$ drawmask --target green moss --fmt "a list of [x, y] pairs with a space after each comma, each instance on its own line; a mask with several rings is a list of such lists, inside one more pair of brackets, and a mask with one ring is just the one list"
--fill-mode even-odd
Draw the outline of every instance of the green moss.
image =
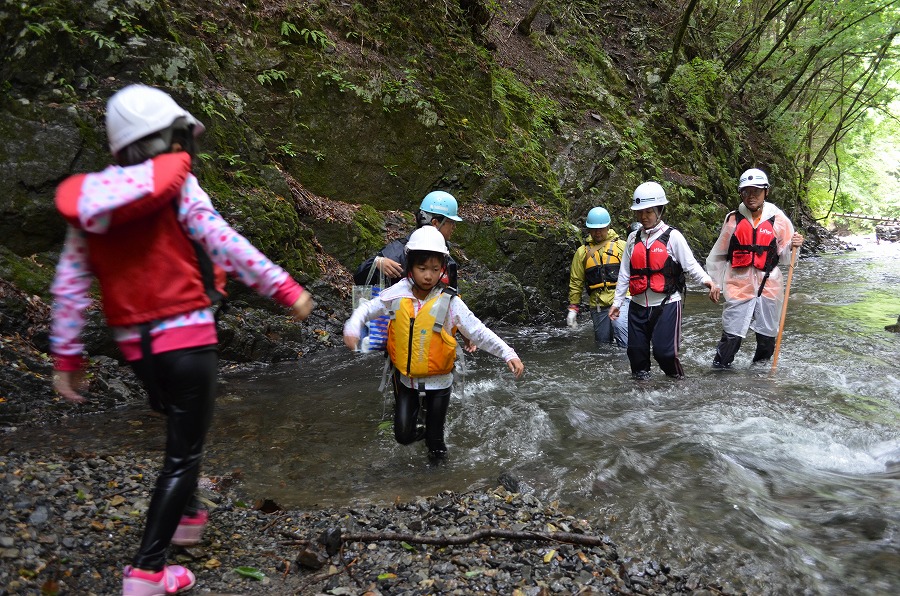
[[368, 253], [379, 250], [383, 246], [384, 240], [384, 219], [380, 213], [372, 207], [368, 205], [363, 205], [355, 212], [351, 226], [351, 241], [359, 245], [364, 252]]
[[40, 296], [46, 300], [50, 299], [49, 289], [55, 273], [55, 262], [50, 255], [33, 255], [29, 257], [20, 257], [4, 246], [0, 244], [0, 277], [10, 282], [26, 293]]
[[212, 198], [216, 207], [235, 229], [247, 239], [272, 261], [287, 270], [290, 274], [303, 283], [319, 277], [322, 273], [316, 260], [313, 240], [315, 235], [311, 229], [301, 223], [292, 201], [265, 190], [259, 182], [251, 188], [242, 188], [213, 177], [203, 181], [203, 185]]

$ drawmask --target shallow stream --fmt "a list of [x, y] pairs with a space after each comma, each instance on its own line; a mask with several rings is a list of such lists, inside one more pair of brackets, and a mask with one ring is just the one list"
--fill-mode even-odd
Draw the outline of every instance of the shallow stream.
[[[558, 327], [497, 329], [519, 352], [528, 372], [517, 382], [500, 360], [480, 352], [466, 359], [467, 372], [455, 387], [447, 428], [450, 459], [440, 467], [427, 464], [424, 445], [400, 446], [378, 424], [391, 418], [391, 401], [377, 393], [382, 357], [338, 352], [224, 378], [204, 471], [214, 475], [241, 469], [247, 493], [273, 499], [285, 507], [310, 507], [404, 500], [417, 496], [497, 484], [498, 475], [507, 471], [541, 499], [557, 499], [577, 516], [589, 517], [628, 553], [659, 560], [754, 594], [900, 594], [900, 335], [883, 330], [900, 315], [900, 245], [864, 243], [857, 252], [802, 260], [795, 271], [778, 368], [748, 366], [755, 343], [751, 332], [731, 371], [712, 371], [710, 365], [720, 326], [721, 309], [696, 290], [686, 299], [681, 357], [689, 378], [679, 383], [667, 379], [656, 369], [650, 383], [631, 381], [624, 351], [594, 348], [586, 316], [578, 330]], [[118, 444], [162, 451], [158, 425], [146, 422], [146, 409], [133, 408], [70, 421], [62, 428], [17, 431], [10, 436], [24, 445], [41, 443], [49, 450], [75, 445], [105, 449]]]

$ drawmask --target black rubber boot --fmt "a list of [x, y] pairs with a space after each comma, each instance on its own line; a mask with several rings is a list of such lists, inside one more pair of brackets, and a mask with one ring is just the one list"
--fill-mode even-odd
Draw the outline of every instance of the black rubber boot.
[[740, 347], [742, 342], [742, 337], [723, 332], [722, 336], [717, 346], [715, 356], [712, 365], [714, 369], [727, 369], [731, 368], [734, 358]]
[[770, 360], [774, 353], [776, 342], [776, 338], [756, 333], [756, 350], [753, 359], [753, 363], [756, 363]]

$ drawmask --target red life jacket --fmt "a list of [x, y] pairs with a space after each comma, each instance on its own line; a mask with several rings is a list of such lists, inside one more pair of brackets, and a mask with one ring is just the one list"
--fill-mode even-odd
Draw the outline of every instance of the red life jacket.
[[[103, 311], [108, 324], [112, 326], [137, 325], [210, 306], [225, 296], [224, 288], [225, 272], [211, 263], [205, 252], [184, 231], [177, 218], [177, 202], [180, 188], [190, 171], [190, 158], [185, 154], [164, 154], [154, 158], [154, 189], [145, 196], [116, 210], [112, 215], [109, 229], [104, 233], [85, 232], [88, 249], [87, 260], [100, 285]], [[76, 213], [85, 175], [75, 175], [66, 180], [57, 188], [56, 202], [58, 209], [73, 226], [81, 227]]]
[[761, 222], [755, 229], [751, 221], [738, 212], [734, 212], [736, 220], [735, 230], [729, 242], [728, 259], [733, 268], [747, 267], [752, 266], [767, 273], [773, 270], [777, 265], [779, 260], [774, 226], [775, 216]]
[[632, 252], [630, 264], [630, 273], [629, 290], [632, 296], [642, 294], [649, 289], [658, 293], [670, 295], [685, 288], [685, 281], [683, 269], [668, 253], [667, 246], [671, 232], [674, 228], [670, 227], [647, 247], [640, 241], [638, 232]]

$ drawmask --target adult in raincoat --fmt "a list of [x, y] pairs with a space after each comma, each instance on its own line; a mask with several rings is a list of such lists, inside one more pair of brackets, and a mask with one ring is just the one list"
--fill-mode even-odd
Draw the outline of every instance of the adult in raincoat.
[[803, 236], [795, 232], [792, 222], [778, 207], [767, 201], [770, 187], [767, 175], [761, 170], [753, 168], [746, 171], [740, 176], [738, 188], [742, 202], [737, 209], [726, 216], [719, 236], [706, 261], [706, 269], [723, 291], [725, 302], [723, 313], [723, 334], [717, 346], [712, 366], [716, 369], [730, 368], [743, 340], [750, 328], [756, 333], [756, 348], [753, 363], [769, 360], [774, 353], [784, 295], [783, 275], [778, 265], [790, 261], [792, 248], [803, 244]]

